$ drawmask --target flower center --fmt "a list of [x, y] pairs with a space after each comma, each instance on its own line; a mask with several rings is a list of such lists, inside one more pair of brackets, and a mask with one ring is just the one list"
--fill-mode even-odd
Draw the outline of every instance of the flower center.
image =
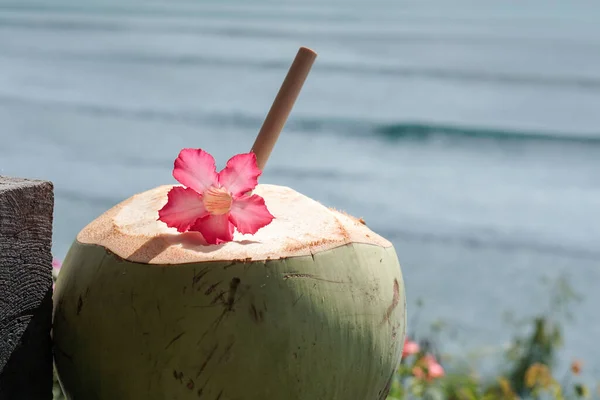
[[220, 215], [225, 214], [230, 211], [232, 202], [232, 197], [228, 191], [223, 188], [219, 188], [212, 186], [204, 193], [204, 204], [207, 211], [214, 215]]

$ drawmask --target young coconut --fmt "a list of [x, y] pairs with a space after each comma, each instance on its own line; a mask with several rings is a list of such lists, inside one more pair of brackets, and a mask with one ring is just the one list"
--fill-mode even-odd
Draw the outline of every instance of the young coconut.
[[264, 125], [280, 126], [265, 136], [262, 129], [252, 153], [234, 156], [217, 175], [212, 157], [202, 150], [184, 149], [176, 160], [174, 175], [184, 186], [162, 186], [127, 199], [98, 218], [81, 231], [64, 261], [56, 287], [54, 302], [54, 334], [56, 367], [65, 392], [70, 399], [99, 400], [128, 399], [300, 400], [385, 399], [400, 360], [405, 333], [406, 315], [404, 284], [393, 245], [354, 218], [330, 209], [286, 187], [257, 184], [257, 179], [274, 144], [273, 135], [283, 124], [270, 117], [277, 104], [277, 99]]
[[234, 241], [219, 245], [206, 245], [198, 232], [177, 233], [156, 219], [156, 211], [164, 205], [171, 186], [163, 186], [137, 195], [110, 210], [86, 227], [79, 235], [64, 261], [55, 292], [54, 338], [57, 370], [68, 398], [91, 400], [135, 399], [308, 400], [385, 399], [390, 380], [400, 361], [406, 321], [404, 286], [397, 257], [392, 245], [354, 218], [332, 210], [286, 187], [259, 184], [254, 192], [264, 198], [275, 220], [252, 236], [234, 233]]

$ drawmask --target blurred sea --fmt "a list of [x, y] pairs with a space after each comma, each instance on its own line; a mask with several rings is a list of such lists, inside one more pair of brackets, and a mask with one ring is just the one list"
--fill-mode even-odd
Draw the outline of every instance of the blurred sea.
[[56, 184], [54, 253], [62, 259], [78, 231], [98, 215], [125, 198], [161, 184], [172, 183], [172, 163], [181, 147], [202, 147], [215, 155], [221, 167], [232, 154], [248, 151], [298, 47], [305, 44], [320, 53], [316, 63], [261, 181], [289, 186], [325, 204], [365, 218], [371, 228], [394, 242], [405, 274], [411, 318], [419, 298], [425, 302], [417, 324], [408, 327], [424, 332], [430, 322], [442, 317], [459, 336], [447, 342], [446, 350], [473, 349], [507, 343], [511, 332], [501, 318], [506, 310], [521, 316], [548, 309], [549, 291], [539, 280], [567, 274], [584, 300], [576, 308], [576, 321], [567, 327], [564, 363], [577, 356], [586, 359], [586, 372], [599, 376], [600, 296], [600, 22], [600, 3], [592, 1], [385, 1], [381, 0], [231, 1], [0, 0], [0, 174], [49, 179]]

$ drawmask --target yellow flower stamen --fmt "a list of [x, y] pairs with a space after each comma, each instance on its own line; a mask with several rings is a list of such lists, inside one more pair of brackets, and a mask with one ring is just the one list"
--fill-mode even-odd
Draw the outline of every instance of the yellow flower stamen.
[[232, 202], [232, 197], [230, 193], [226, 190], [222, 188], [218, 188], [213, 186], [207, 190], [204, 194], [204, 204], [207, 211], [214, 215], [221, 215], [225, 214], [230, 211]]

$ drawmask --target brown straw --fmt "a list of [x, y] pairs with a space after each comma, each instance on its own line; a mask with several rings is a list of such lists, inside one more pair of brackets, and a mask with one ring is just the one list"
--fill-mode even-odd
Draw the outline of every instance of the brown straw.
[[308, 75], [317, 55], [314, 51], [305, 47], [301, 47], [298, 52], [269, 111], [258, 135], [254, 143], [251, 151], [256, 154], [258, 167], [263, 170], [278, 138], [286, 122], [296, 100]]

